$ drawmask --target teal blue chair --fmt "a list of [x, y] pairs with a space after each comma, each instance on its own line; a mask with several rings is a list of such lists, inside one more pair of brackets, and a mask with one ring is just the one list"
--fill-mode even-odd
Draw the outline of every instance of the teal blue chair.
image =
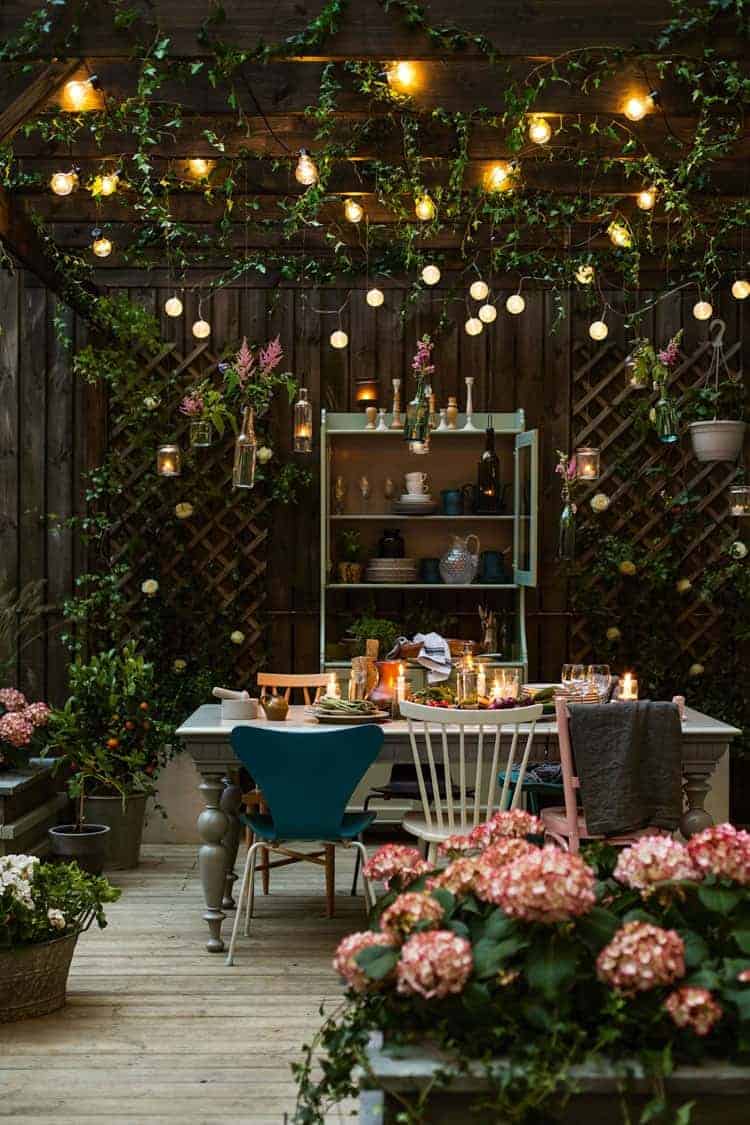
[[[270, 728], [237, 726], [232, 731], [231, 740], [233, 751], [257, 783], [269, 809], [269, 814], [254, 813], [240, 814], [240, 821], [254, 833], [254, 841], [248, 851], [226, 965], [232, 965], [243, 901], [246, 901], [245, 932], [247, 937], [254, 904], [255, 868], [258, 848], [293, 841], [312, 841], [355, 846], [366, 862], [367, 856], [360, 836], [376, 818], [375, 812], [347, 813], [346, 805], [356, 787], [380, 753], [384, 737], [382, 729], [373, 723], [361, 726], [336, 729], [322, 727], [299, 731]], [[365, 880], [365, 898], [368, 910], [372, 904], [369, 886]]]

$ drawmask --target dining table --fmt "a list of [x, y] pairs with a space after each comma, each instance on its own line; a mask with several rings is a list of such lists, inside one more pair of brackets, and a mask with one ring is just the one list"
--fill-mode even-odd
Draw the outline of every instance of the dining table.
[[[237, 875], [234, 869], [241, 835], [240, 815], [243, 795], [239, 783], [239, 762], [233, 753], [230, 735], [235, 726], [279, 727], [288, 731], [301, 731], [314, 738], [316, 733], [335, 728], [318, 722], [305, 705], [291, 705], [285, 721], [271, 722], [264, 717], [242, 720], [223, 720], [218, 703], [199, 706], [175, 732], [194, 761], [200, 777], [200, 788], [203, 804], [197, 824], [200, 841], [198, 861], [205, 906], [203, 917], [208, 927], [209, 935], [206, 947], [209, 952], [220, 953], [225, 948], [221, 933], [226, 912], [235, 908], [232, 890]], [[682, 722], [682, 756], [684, 807], [679, 829], [686, 838], [713, 824], [713, 820], [705, 805], [717, 765], [728, 750], [732, 739], [741, 733], [737, 728], [686, 706]], [[406, 720], [396, 719], [383, 723], [384, 740], [378, 762], [412, 762], [413, 758]], [[530, 763], [557, 760], [557, 726], [553, 715], [537, 721]], [[511, 730], [501, 745], [501, 758], [510, 746]]]

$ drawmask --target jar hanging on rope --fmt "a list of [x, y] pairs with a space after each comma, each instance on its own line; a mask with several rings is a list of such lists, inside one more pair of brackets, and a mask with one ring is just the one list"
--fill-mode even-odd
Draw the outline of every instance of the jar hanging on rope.
[[257, 442], [254, 430], [254, 411], [249, 407], [244, 407], [241, 431], [236, 438], [233, 469], [233, 485], [236, 489], [241, 488], [250, 489], [254, 486], [257, 446]]

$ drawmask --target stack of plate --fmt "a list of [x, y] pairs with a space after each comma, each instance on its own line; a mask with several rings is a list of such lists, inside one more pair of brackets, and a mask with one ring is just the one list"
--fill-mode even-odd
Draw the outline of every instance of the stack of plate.
[[401, 559], [388, 559], [372, 558], [368, 565], [365, 577], [367, 582], [374, 583], [390, 583], [403, 584], [417, 581], [417, 569], [416, 560], [407, 558]]
[[393, 506], [394, 513], [404, 515], [428, 515], [433, 513], [437, 510], [438, 506], [437, 502], [433, 500], [432, 496], [427, 494], [404, 493], [399, 500], [394, 501]]

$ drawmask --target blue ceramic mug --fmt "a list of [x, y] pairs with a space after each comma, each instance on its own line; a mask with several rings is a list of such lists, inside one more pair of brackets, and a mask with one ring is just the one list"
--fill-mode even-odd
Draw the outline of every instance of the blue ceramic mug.
[[441, 497], [443, 514], [451, 516], [457, 516], [463, 514], [463, 495], [460, 489], [441, 490]]
[[420, 578], [423, 583], [436, 584], [440, 584], [442, 580], [439, 569], [439, 558], [424, 558], [420, 560]]
[[508, 578], [504, 560], [503, 553], [498, 551], [486, 550], [481, 553], [479, 570], [480, 576], [480, 580], [485, 583], [496, 583], [501, 584], [507, 582]]

